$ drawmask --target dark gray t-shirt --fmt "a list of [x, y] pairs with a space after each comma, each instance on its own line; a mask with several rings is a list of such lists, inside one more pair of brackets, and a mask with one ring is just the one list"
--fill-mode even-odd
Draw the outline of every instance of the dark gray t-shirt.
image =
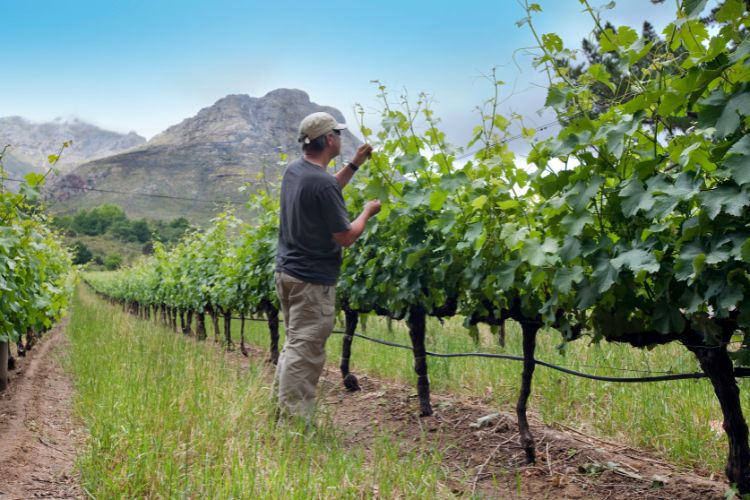
[[336, 284], [340, 270], [342, 255], [341, 247], [333, 241], [332, 234], [350, 229], [349, 217], [339, 184], [335, 178], [320, 167], [301, 158], [290, 163], [287, 167], [283, 177], [281, 189], [279, 234], [276, 265], [276, 270], [290, 275], [306, 282], [331, 286]]

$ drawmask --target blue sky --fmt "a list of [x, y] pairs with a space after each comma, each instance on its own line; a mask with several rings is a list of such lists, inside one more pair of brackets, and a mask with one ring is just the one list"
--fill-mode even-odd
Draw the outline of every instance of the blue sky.
[[[514, 23], [525, 14], [516, 0], [412, 1], [358, 1], [324, 0], [320, 2], [214, 0], [210, 1], [170, 0], [69, 1], [49, 0], [0, 0], [2, 19], [0, 42], [3, 69], [0, 81], [0, 116], [19, 115], [39, 122], [61, 117], [76, 117], [122, 133], [133, 130], [148, 138], [234, 92], [258, 97], [278, 87], [305, 89], [315, 102], [339, 108], [353, 125], [355, 102], [373, 110], [377, 106], [374, 78], [386, 83], [396, 97], [405, 90], [415, 98], [422, 90], [433, 96], [435, 109], [450, 139], [461, 145], [477, 120], [474, 109], [490, 96], [492, 88], [482, 76], [497, 66], [498, 78], [507, 82], [506, 96], [516, 89], [503, 108], [523, 113], [532, 125], [546, 122], [534, 113], [542, 106], [544, 77], [529, 66], [530, 58], [519, 51], [516, 56], [520, 71], [513, 62], [514, 50], [533, 44], [529, 30]], [[536, 21], [540, 32], [556, 32], [576, 47], [592, 27], [578, 0], [537, 0], [543, 8]], [[661, 29], [672, 17], [674, 2], [654, 7], [648, 0], [623, 0], [605, 14], [615, 24], [639, 26], [645, 18]], [[595, 7], [606, 2], [594, 0]]]

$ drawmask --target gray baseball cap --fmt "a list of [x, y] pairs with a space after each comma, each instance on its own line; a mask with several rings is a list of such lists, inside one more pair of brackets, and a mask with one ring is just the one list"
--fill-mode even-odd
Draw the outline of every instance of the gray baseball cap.
[[305, 117], [301, 122], [299, 128], [299, 135], [298, 142], [303, 142], [307, 144], [321, 136], [333, 130], [341, 130], [346, 129], [346, 125], [338, 123], [334, 117], [328, 113], [324, 112], [316, 112]]

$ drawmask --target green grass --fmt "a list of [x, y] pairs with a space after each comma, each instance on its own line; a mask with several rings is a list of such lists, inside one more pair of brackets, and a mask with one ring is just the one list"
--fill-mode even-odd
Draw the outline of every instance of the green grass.
[[420, 456], [403, 450], [387, 436], [379, 436], [368, 449], [347, 446], [329, 424], [323, 423], [313, 432], [292, 424], [273, 425], [273, 407], [269, 395], [269, 376], [263, 364], [252, 364], [246, 369], [227, 360], [221, 352], [170, 333], [160, 326], [128, 316], [98, 299], [85, 287], [78, 288], [67, 330], [72, 342], [69, 364], [77, 389], [77, 409], [88, 430], [87, 446], [79, 459], [83, 488], [96, 498], [168, 497], [215, 498], [311, 498], [320, 497], [357, 498], [379, 495], [385, 497], [433, 497], [445, 495], [445, 479], [438, 452]]
[[[536, 367], [529, 409], [549, 424], [560, 423], [606, 439], [613, 439], [630, 446], [655, 450], [674, 463], [700, 471], [722, 473], [726, 458], [727, 444], [725, 435], [711, 430], [710, 421], [723, 421], [719, 405], [708, 379], [635, 384], [598, 382], [575, 377], [542, 367]], [[679, 344], [671, 344], [646, 350], [615, 343], [590, 344], [587, 338], [568, 344], [562, 353], [558, 350], [561, 340], [557, 333], [540, 331], [536, 354], [539, 359], [580, 371], [602, 375], [633, 377], [643, 375], [640, 371], [669, 372], [701, 372], [693, 355]], [[429, 356], [428, 363], [432, 391], [484, 397], [488, 402], [512, 412], [519, 392], [522, 366], [519, 362], [473, 358], [440, 359]], [[442, 352], [463, 352], [480, 351], [522, 355], [521, 335], [519, 326], [508, 321], [507, 347], [501, 348], [486, 328], [481, 330], [480, 343], [476, 345], [463, 327], [459, 318], [453, 318], [442, 325], [432, 318], [428, 323], [427, 350]], [[352, 349], [351, 367], [353, 372], [415, 384], [411, 351], [394, 349], [355, 338]], [[392, 332], [383, 318], [372, 317], [367, 320], [367, 335], [409, 345], [408, 331], [402, 322], [394, 322]], [[246, 333], [247, 342], [267, 349], [269, 342], [268, 331], [264, 323], [247, 322]], [[342, 335], [333, 335], [327, 346], [328, 362], [337, 367], [341, 353]], [[744, 378], [739, 382], [745, 415], [750, 407], [749, 384]], [[233, 338], [239, 339], [239, 321], [233, 321]], [[207, 320], [210, 339], [214, 334]]]

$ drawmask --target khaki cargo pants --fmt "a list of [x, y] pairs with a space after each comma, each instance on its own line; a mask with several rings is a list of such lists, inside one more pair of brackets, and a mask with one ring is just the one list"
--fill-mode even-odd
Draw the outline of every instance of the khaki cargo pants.
[[311, 418], [314, 412], [316, 387], [326, 359], [325, 344], [333, 329], [335, 318], [335, 286], [329, 286], [307, 283], [284, 273], [275, 272], [276, 289], [280, 302], [286, 330], [286, 339], [278, 360], [274, 383], [274, 392], [278, 399], [279, 408], [284, 412], [307, 419]]

